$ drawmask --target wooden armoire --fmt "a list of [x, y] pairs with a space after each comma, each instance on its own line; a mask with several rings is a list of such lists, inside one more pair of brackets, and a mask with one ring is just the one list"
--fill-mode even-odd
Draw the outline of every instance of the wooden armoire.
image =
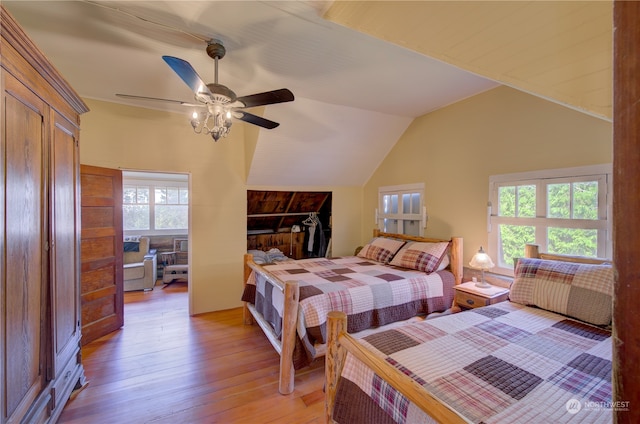
[[52, 423], [56, 421], [73, 390], [86, 384], [80, 356], [80, 271], [79, 148], [78, 143], [80, 114], [89, 110], [86, 105], [43, 55], [4, 8], [0, 6], [1, 28], [0, 54], [2, 102], [0, 106], [2, 159], [0, 165], [3, 186], [0, 213], [3, 223], [3, 231], [0, 240], [0, 279], [0, 332], [1, 348], [0, 423]]

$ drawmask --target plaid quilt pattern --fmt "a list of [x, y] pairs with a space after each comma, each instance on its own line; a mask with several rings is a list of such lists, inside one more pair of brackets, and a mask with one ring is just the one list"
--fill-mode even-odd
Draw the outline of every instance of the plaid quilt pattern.
[[[294, 367], [299, 368], [308, 365], [315, 355], [315, 345], [326, 343], [326, 318], [329, 311], [344, 311], [349, 317], [348, 331], [352, 333], [408, 319], [420, 314], [444, 311], [452, 306], [454, 279], [450, 271], [439, 271], [432, 274], [390, 266], [356, 256], [329, 258], [312, 258], [263, 266], [273, 275], [284, 281], [296, 280], [300, 288], [300, 298], [297, 325], [298, 340], [294, 353]], [[280, 335], [282, 330], [283, 295], [263, 278], [252, 273], [247, 284], [242, 300], [251, 302]]]
[[[366, 347], [420, 384], [471, 422], [480, 423], [580, 422], [585, 423], [605, 423], [611, 421], [611, 411], [605, 408], [583, 408], [577, 411], [566, 406], [572, 404], [588, 405], [590, 401], [602, 405], [612, 400], [611, 373], [611, 333], [607, 330], [586, 324], [555, 313], [510, 302], [504, 302], [495, 305], [406, 325], [367, 336], [360, 340]], [[339, 385], [333, 418], [338, 423], [365, 422], [423, 423], [435, 421], [353, 357], [348, 354]], [[554, 334], [553, 343], [549, 343], [549, 334]], [[363, 397], [370, 398], [370, 403], [362, 401]]]
[[527, 258], [521, 258], [517, 263], [514, 282], [511, 287], [510, 296], [511, 301], [527, 305], [534, 305], [544, 309], [560, 313], [597, 325], [609, 325], [612, 318], [613, 271], [612, 265], [602, 265], [584, 264]]

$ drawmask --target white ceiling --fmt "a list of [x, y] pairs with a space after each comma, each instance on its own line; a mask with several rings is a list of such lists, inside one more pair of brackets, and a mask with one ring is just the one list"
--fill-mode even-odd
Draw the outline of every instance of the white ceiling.
[[[127, 1], [115, 2], [93, 1], [2, 1], [6, 7], [40, 48], [82, 97], [185, 113], [185, 131], [192, 131], [187, 121], [190, 111], [166, 103], [124, 100], [114, 95], [120, 93], [193, 102], [190, 90], [162, 60], [161, 55], [177, 56], [190, 62], [205, 82], [213, 82], [214, 63], [205, 52], [206, 40], [221, 39], [228, 53], [219, 63], [219, 81], [240, 96], [287, 87], [297, 96], [294, 102], [267, 106], [263, 116], [281, 123], [273, 130], [261, 130], [248, 178], [248, 185], [348, 186], [364, 184], [414, 118], [496, 86], [495, 82], [469, 73], [404, 48], [322, 19], [321, 14], [331, 2], [313, 1]], [[203, 135], [203, 143], [212, 141]]]

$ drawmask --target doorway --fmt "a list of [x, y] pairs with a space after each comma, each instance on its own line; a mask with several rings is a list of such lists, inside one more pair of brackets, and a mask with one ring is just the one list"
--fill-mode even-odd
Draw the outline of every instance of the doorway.
[[149, 241], [149, 255], [155, 257], [155, 278], [154, 289], [164, 289], [167, 285], [177, 282], [188, 283], [188, 267], [190, 262], [189, 241], [190, 237], [189, 222], [189, 174], [171, 173], [159, 171], [130, 171], [123, 171], [123, 237], [145, 236]]
[[[125, 319], [124, 308], [126, 259], [131, 256], [138, 257], [143, 266], [128, 271], [128, 277], [135, 279], [135, 284], [143, 282], [148, 286], [138, 288], [140, 292], [162, 289], [163, 284], [158, 284], [158, 252], [173, 250], [174, 239], [179, 238], [188, 242], [179, 244], [187, 247], [190, 236], [190, 223], [189, 174], [130, 171], [81, 165], [81, 274], [82, 344], [86, 344], [123, 326]], [[190, 263], [188, 250], [181, 258], [186, 264]], [[190, 310], [190, 300], [187, 300], [186, 311]], [[147, 261], [147, 255], [154, 260]], [[150, 282], [146, 281], [150, 274]]]

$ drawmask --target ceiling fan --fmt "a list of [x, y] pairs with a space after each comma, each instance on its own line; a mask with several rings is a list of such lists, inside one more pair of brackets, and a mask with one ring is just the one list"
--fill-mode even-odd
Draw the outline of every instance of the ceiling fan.
[[215, 141], [227, 136], [230, 130], [233, 118], [268, 129], [277, 128], [278, 123], [247, 112], [244, 109], [260, 106], [293, 101], [294, 97], [293, 93], [286, 88], [239, 97], [227, 87], [218, 83], [218, 60], [224, 57], [226, 50], [220, 41], [215, 40], [208, 43], [206, 50], [207, 54], [215, 61], [215, 79], [214, 83], [205, 84], [191, 65], [185, 60], [171, 56], [162, 56], [163, 59], [171, 68], [187, 85], [193, 92], [197, 103], [188, 103], [176, 100], [121, 94], [115, 94], [119, 97], [140, 100], [163, 101], [201, 109], [193, 113], [191, 124], [196, 133], [210, 134]]

